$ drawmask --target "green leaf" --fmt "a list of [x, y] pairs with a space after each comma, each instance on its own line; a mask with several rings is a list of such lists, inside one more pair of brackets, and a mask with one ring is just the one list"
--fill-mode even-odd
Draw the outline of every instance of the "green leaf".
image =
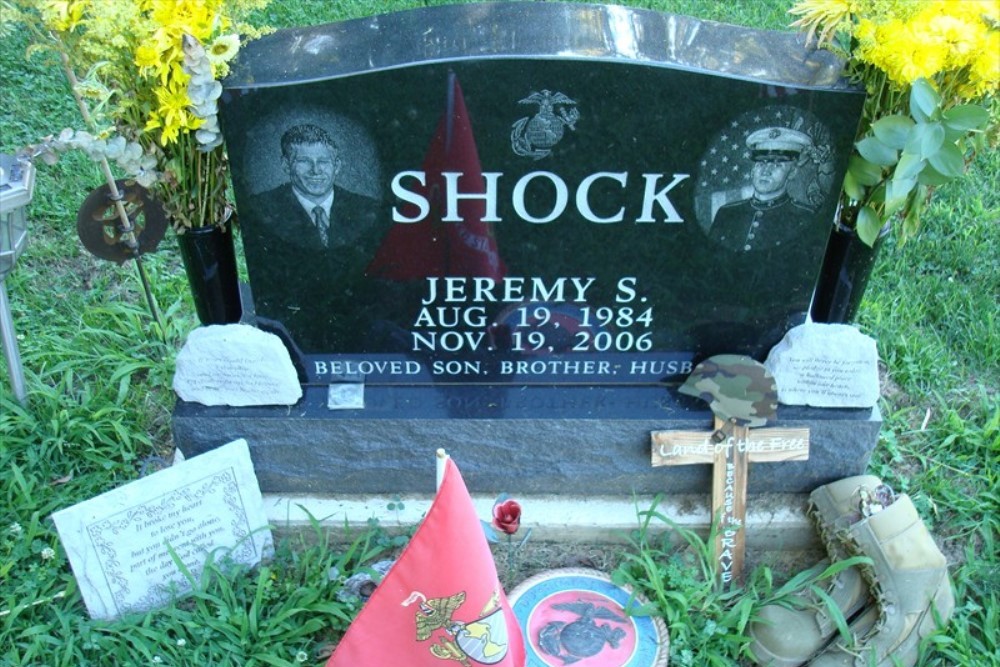
[[857, 232], [860, 239], [869, 246], [873, 246], [876, 239], [877, 239], [882, 226], [882, 222], [874, 209], [870, 206], [865, 206], [859, 212], [857, 220]]
[[898, 159], [898, 152], [880, 141], [875, 136], [870, 136], [858, 142], [856, 146], [858, 151], [863, 158], [877, 165], [888, 166], [894, 165]]
[[925, 186], [937, 186], [944, 185], [953, 179], [943, 175], [934, 168], [932, 164], [928, 164], [921, 172], [918, 177], [918, 183]]
[[907, 142], [911, 130], [915, 124], [913, 120], [902, 115], [891, 115], [883, 118], [873, 123], [872, 128], [874, 134], [881, 142], [890, 147], [896, 149], [903, 149]]
[[901, 237], [903, 241], [916, 235], [919, 230], [920, 224], [920, 206], [912, 206], [903, 219], [901, 231]]
[[857, 183], [864, 186], [873, 186], [878, 184], [882, 179], [882, 171], [881, 167], [856, 154], [851, 156], [849, 160], [848, 173], [852, 174]]
[[491, 523], [487, 522], [484, 520], [480, 519], [482, 528], [485, 536], [488, 542], [493, 543], [499, 543], [499, 537], [497, 532], [493, 527]]
[[941, 98], [930, 82], [923, 78], [916, 80], [911, 88], [910, 101], [911, 112], [917, 120], [928, 120], [934, 117], [940, 106]]
[[928, 157], [928, 161], [938, 173], [947, 178], [954, 178], [962, 175], [965, 170], [965, 165], [964, 156], [961, 150], [954, 144], [944, 144], [940, 150]]
[[887, 219], [899, 211], [905, 206], [910, 195], [917, 183], [915, 178], [895, 178], [887, 184], [884, 212]]
[[938, 122], [918, 123], [913, 129], [903, 153], [913, 153], [920, 159], [926, 159], [939, 150], [944, 143], [945, 137], [944, 127]]
[[886, 194], [887, 182], [882, 182], [874, 189], [869, 197], [869, 202], [875, 204], [881, 204], [885, 202]]
[[959, 105], [944, 111], [942, 115], [942, 120], [947, 127], [951, 129], [965, 132], [966, 131], [983, 129], [989, 120], [989, 111], [980, 105]]
[[902, 179], [915, 179], [925, 166], [927, 162], [916, 155], [905, 151], [901, 156], [894, 172], [893, 180]]
[[844, 178], [843, 190], [852, 200], [859, 201], [863, 199], [865, 194], [865, 189], [857, 180], [851, 171], [849, 169]]

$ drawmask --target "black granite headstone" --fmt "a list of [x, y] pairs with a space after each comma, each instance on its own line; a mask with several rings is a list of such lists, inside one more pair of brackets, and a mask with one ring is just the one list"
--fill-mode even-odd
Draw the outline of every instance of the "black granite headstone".
[[[258, 327], [279, 333], [289, 346], [308, 388], [297, 418], [345, 426], [348, 421], [406, 424], [443, 418], [530, 423], [540, 442], [553, 443], [581, 418], [619, 424], [606, 456], [625, 462], [626, 478], [609, 481], [618, 489], [647, 487], [665, 473], [647, 471], [649, 429], [670, 428], [670, 418], [712, 421], [702, 406], [675, 399], [670, 389], [702, 358], [720, 352], [763, 357], [789, 328], [805, 320], [864, 97], [838, 80], [841, 64], [828, 53], [808, 50], [794, 34], [764, 32], [642, 10], [593, 5], [517, 2], [437, 7], [274, 33], [246, 46], [224, 88], [222, 114]], [[324, 386], [341, 382], [364, 384], [365, 409], [327, 411]], [[264, 413], [207, 412], [178, 407], [179, 434], [189, 437], [194, 417], [265, 418]], [[486, 421], [467, 426], [449, 425], [459, 443]], [[540, 480], [536, 486], [556, 491], [574, 486]], [[385, 469], [407, 469], [399, 455]], [[546, 467], [537, 455], [524, 466]]]
[[[761, 33], [679, 17], [619, 8], [530, 3], [503, 3], [422, 10], [277, 33], [248, 45], [226, 87], [222, 111], [256, 312], [263, 323], [288, 333], [311, 383], [363, 376], [370, 382], [409, 384], [447, 380], [498, 383], [651, 383], [685, 375], [693, 358], [724, 352], [764, 356], [790, 326], [803, 322], [823, 254], [863, 96], [837, 85], [837, 63], [803, 49], [792, 34]], [[329, 231], [319, 231], [311, 208], [332, 192], [324, 214]]]

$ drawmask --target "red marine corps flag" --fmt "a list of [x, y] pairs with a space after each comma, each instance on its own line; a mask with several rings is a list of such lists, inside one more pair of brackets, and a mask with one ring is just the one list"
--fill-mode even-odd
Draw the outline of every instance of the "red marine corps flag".
[[439, 450], [439, 486], [437, 495], [426, 516], [400, 557], [376, 589], [331, 656], [326, 667], [472, 667], [482, 666], [525, 667], [525, 650], [519, 625], [500, 585], [493, 558], [467, 489], [457, 467], [443, 452]]
[[[449, 276], [486, 277], [499, 281], [507, 272], [498, 250], [492, 223], [483, 221], [487, 210], [483, 198], [455, 198], [452, 211], [448, 210], [447, 194], [449, 186], [455, 193], [472, 194], [486, 192], [472, 126], [458, 79], [452, 72], [449, 76], [446, 109], [439, 122], [423, 163], [424, 182], [420, 185], [415, 178], [407, 181], [407, 190], [426, 201], [426, 211], [413, 202], [402, 206], [400, 212], [402, 218], [414, 222], [394, 222], [365, 273], [369, 276], [397, 281], [419, 280], [424, 278]], [[445, 173], [460, 174], [450, 186], [446, 182]]]

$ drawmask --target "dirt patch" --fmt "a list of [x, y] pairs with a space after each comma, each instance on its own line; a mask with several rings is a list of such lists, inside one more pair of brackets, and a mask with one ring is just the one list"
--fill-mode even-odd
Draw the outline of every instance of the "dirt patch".
[[609, 574], [617, 568], [629, 546], [622, 544], [572, 543], [534, 542], [530, 541], [514, 552], [513, 557], [509, 559], [507, 544], [503, 542], [491, 545], [501, 582], [508, 591], [521, 582], [546, 570], [565, 568], [578, 568], [595, 569]]
[[[610, 574], [625, 560], [625, 553], [634, 553], [633, 547], [627, 544], [558, 542], [529, 542], [516, 552], [512, 569], [508, 569], [506, 543], [491, 545], [500, 578], [506, 590], [510, 591], [517, 585], [527, 579], [546, 570], [564, 568], [581, 568], [594, 569]], [[824, 559], [826, 555], [821, 548], [777, 551], [747, 548], [744, 572], [748, 575], [759, 566], [770, 567], [775, 583], [780, 584]]]

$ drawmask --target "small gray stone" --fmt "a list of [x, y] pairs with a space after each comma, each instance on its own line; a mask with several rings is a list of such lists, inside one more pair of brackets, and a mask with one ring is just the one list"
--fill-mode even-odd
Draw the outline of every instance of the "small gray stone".
[[787, 405], [803, 405], [828, 408], [861, 408], [874, 406], [879, 398], [878, 358], [875, 340], [849, 325], [835, 324], [807, 323], [791, 329], [769, 354], [764, 364], [775, 378], [780, 402]]
[[[339, 601], [346, 602], [355, 599], [365, 602], [369, 599], [372, 593], [394, 564], [396, 560], [382, 560], [346, 579], [343, 584], [343, 588], [336, 593]], [[368, 570], [375, 571], [375, 576]]]
[[177, 357], [173, 388], [182, 400], [210, 406], [237, 406], [292, 405], [302, 397], [302, 389], [287, 350], [277, 336], [245, 324], [207, 326], [192, 331]]

